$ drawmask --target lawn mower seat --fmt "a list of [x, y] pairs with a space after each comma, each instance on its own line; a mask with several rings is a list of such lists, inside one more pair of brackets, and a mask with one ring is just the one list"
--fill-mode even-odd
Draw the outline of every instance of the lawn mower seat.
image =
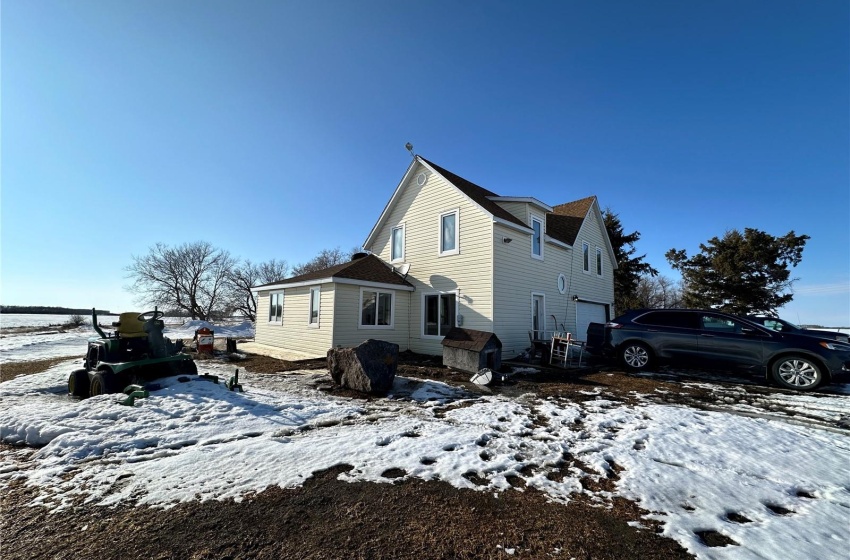
[[147, 337], [147, 334], [144, 330], [144, 322], [138, 319], [139, 312], [126, 312], [120, 314], [119, 321], [113, 322], [113, 326], [117, 327], [119, 337], [124, 338], [138, 338]]

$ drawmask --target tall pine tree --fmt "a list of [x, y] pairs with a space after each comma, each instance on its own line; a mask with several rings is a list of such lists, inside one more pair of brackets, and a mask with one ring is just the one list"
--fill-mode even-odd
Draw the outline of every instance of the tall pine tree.
[[612, 212], [610, 208], [606, 208], [603, 213], [603, 220], [619, 267], [614, 272], [615, 312], [619, 314], [641, 306], [637, 288], [642, 277], [658, 275], [658, 271], [643, 261], [645, 254], [637, 257], [633, 256], [636, 251], [634, 245], [640, 238], [640, 234], [637, 230], [629, 234], [625, 234], [618, 215]]
[[802, 252], [809, 235], [795, 235], [793, 230], [782, 237], [775, 237], [757, 229], [745, 228], [743, 233], [737, 230], [727, 231], [722, 238], [715, 237], [700, 245], [701, 252], [689, 258], [684, 250], [670, 249], [665, 255], [671, 266], [682, 274], [684, 285], [684, 302], [686, 307], [697, 308], [710, 308], [737, 314], [772, 313], [793, 299], [793, 294], [786, 292], [793, 284], [788, 267], [798, 265], [802, 258]]

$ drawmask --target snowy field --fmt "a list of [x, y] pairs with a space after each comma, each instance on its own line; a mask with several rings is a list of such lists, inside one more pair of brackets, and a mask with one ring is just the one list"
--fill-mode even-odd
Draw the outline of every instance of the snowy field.
[[[85, 356], [88, 338], [99, 336], [90, 325], [61, 331], [58, 326], [69, 321], [69, 315], [60, 315], [0, 314], [0, 324], [5, 329], [16, 327], [37, 327], [38, 330], [31, 332], [11, 332], [5, 331], [0, 339], [0, 364], [68, 356]], [[166, 327], [164, 334], [173, 340], [180, 339], [191, 339], [196, 329], [206, 326], [214, 330], [216, 337], [241, 337], [251, 338], [255, 335], [251, 322], [225, 326], [215, 326], [203, 321], [187, 321], [183, 319], [165, 317]], [[109, 325], [118, 320], [118, 316], [98, 316], [98, 322], [103, 325]]]
[[[355, 468], [339, 476], [345, 480], [389, 483], [388, 469], [401, 469], [406, 477], [442, 480], [457, 487], [490, 492], [516, 491], [508, 481], [515, 476], [561, 503], [582, 490], [580, 469], [562, 470], [563, 477], [548, 477], [571, 455], [603, 477], [613, 470], [620, 471], [615, 494], [635, 501], [664, 523], [664, 533], [701, 558], [734, 559], [797, 558], [846, 559], [850, 513], [850, 430], [836, 428], [834, 421], [850, 417], [850, 395], [773, 395], [783, 412], [774, 417], [755, 414], [734, 390], [722, 389], [723, 411], [654, 404], [639, 395], [635, 406], [612, 402], [599, 393], [585, 403], [540, 398], [532, 394], [515, 397], [473, 394], [439, 382], [397, 377], [391, 396], [369, 402], [330, 396], [314, 389], [318, 371], [283, 375], [239, 373], [246, 392], [233, 393], [209, 381], [164, 379], [150, 397], [128, 407], [117, 404], [118, 395], [105, 395], [81, 401], [66, 396], [66, 379], [76, 360], [70, 360], [40, 374], [25, 376], [0, 384], [0, 439], [20, 447], [0, 452], [0, 488], [17, 479], [41, 489], [35, 504], [59, 511], [78, 499], [103, 506], [145, 504], [167, 508], [181, 501], [239, 499], [273, 485], [298, 487], [315, 471], [346, 462]], [[738, 544], [709, 548], [697, 534], [716, 531]], [[205, 360], [201, 369], [225, 378], [232, 374], [232, 366]], [[602, 508], [612, 495], [601, 492], [596, 495]], [[797, 418], [822, 418], [824, 422], [793, 421]]]

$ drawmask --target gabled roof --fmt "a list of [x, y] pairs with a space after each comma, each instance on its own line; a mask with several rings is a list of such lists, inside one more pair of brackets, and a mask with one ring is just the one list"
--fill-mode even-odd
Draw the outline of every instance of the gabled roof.
[[596, 196], [591, 196], [579, 200], [554, 206], [553, 213], [546, 215], [546, 230], [548, 235], [571, 246], [574, 245], [580, 229], [588, 213], [596, 200]]
[[280, 288], [334, 281], [345, 283], [364, 284], [378, 284], [392, 286], [397, 286], [401, 289], [413, 290], [413, 286], [393, 270], [391, 266], [387, 264], [375, 255], [370, 254], [342, 264], [336, 265], [322, 270], [310, 272], [289, 278], [254, 287], [255, 291], [265, 289]]
[[487, 197], [497, 197], [500, 196], [463, 178], [439, 166], [420, 156], [416, 156], [451, 183], [464, 194], [488, 212], [494, 216], [521, 226], [527, 228], [528, 226], [509, 212]]
[[[492, 215], [495, 220], [531, 233], [530, 226], [498, 204], [494, 200], [515, 201], [524, 201], [547, 210], [548, 206], [541, 202], [529, 197], [502, 197], [447, 170], [417, 154], [412, 161], [364, 243], [363, 247], [369, 247], [387, 219], [394, 204], [417, 164], [420, 164], [443, 178], [485, 211]], [[572, 247], [588, 214], [594, 207], [601, 224], [602, 220], [595, 195], [552, 207], [552, 212], [546, 212], [546, 236], [548, 240]], [[606, 235], [606, 242], [612, 261], [616, 267], [613, 249]]]

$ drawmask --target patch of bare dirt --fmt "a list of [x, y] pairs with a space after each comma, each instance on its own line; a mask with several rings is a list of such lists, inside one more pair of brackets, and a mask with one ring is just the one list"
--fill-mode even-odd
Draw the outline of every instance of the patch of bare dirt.
[[[13, 362], [0, 365], [0, 382], [7, 381], [19, 376], [40, 373], [52, 367], [57, 364], [79, 356], [76, 355], [61, 357], [23, 362]], [[80, 367], [82, 367], [82, 358], [80, 358]], [[69, 368], [69, 375], [71, 370]]]
[[0, 497], [2, 509], [2, 557], [7, 560], [38, 558], [111, 559], [128, 558], [173, 558], [214, 559], [226, 558], [377, 559], [508, 558], [510, 548], [514, 557], [529, 558], [659, 559], [692, 558], [680, 545], [649, 530], [640, 530], [626, 524], [642, 512], [626, 501], [617, 501], [612, 508], [599, 508], [577, 499], [568, 505], [553, 503], [536, 491], [506, 491], [498, 494], [458, 489], [440, 481], [394, 480], [395, 472], [387, 472], [388, 484], [337, 481], [337, 476], [351, 467], [341, 466], [318, 472], [300, 488], [290, 489], [272, 488], [237, 503], [233, 501], [184, 503], [167, 510], [127, 506], [109, 508], [81, 504], [63, 513], [47, 514], [43, 508], [27, 506], [33, 490], [18, 485]]

